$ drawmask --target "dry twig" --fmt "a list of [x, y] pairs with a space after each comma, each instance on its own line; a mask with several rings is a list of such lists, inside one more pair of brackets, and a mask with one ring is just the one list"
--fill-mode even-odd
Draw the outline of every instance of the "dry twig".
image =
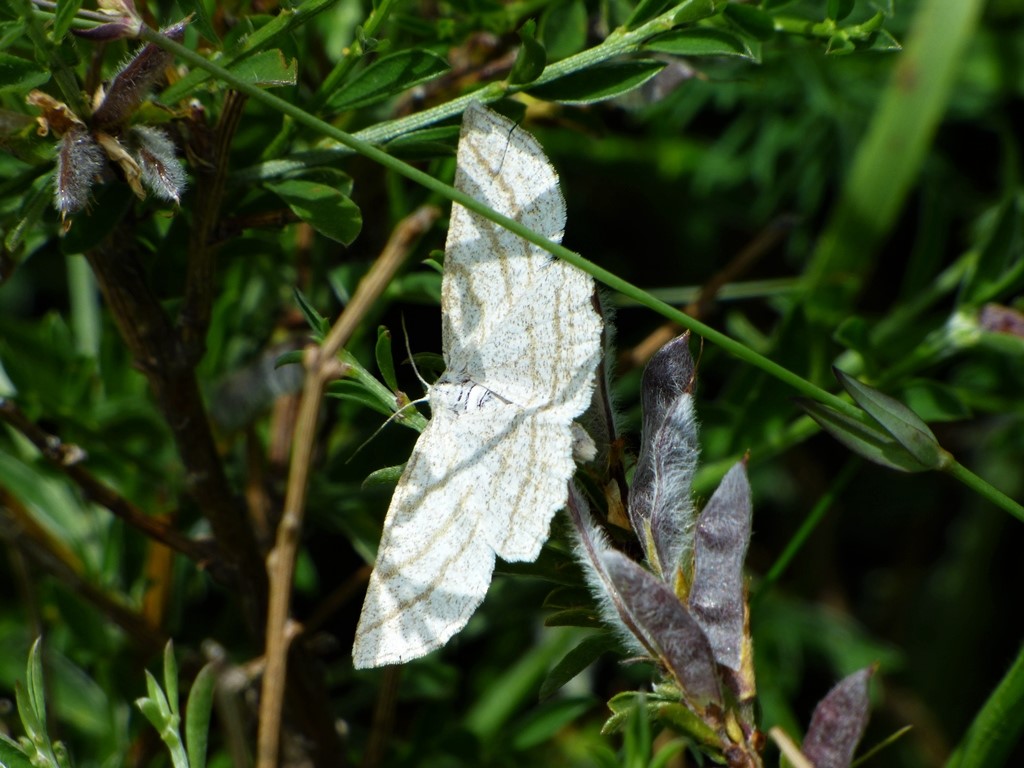
[[274, 768], [278, 761], [281, 721], [287, 671], [288, 638], [286, 634], [293, 574], [303, 517], [317, 420], [324, 387], [341, 373], [337, 353], [358, 327], [410, 252], [414, 243], [432, 224], [440, 213], [435, 207], [422, 207], [399, 223], [383, 251], [362, 281], [320, 348], [309, 348], [306, 355], [306, 379], [295, 432], [284, 512], [267, 565], [270, 579], [270, 591], [266, 638], [266, 662], [261, 695], [257, 766], [261, 768]]

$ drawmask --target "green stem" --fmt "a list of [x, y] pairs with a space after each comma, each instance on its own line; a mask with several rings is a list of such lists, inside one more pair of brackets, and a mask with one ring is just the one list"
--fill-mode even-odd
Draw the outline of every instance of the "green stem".
[[820, 498], [769, 571], [758, 584], [750, 604], [754, 606], [781, 576], [839, 496], [864, 463], [856, 457], [846, 463], [825, 494]]
[[[477, 101], [486, 104], [512, 94], [528, 90], [617, 57], [638, 52], [651, 37], [671, 29], [678, 13], [699, 0], [685, 0], [671, 10], [633, 30], [615, 30], [600, 44], [548, 66], [536, 80], [525, 84], [492, 83], [478, 90], [423, 111], [377, 124], [354, 135], [356, 139], [371, 143], [382, 144], [397, 137], [461, 115], [470, 102]], [[315, 124], [295, 120], [338, 141], [343, 147], [316, 150], [296, 155], [287, 160], [276, 160], [252, 166], [232, 175], [234, 182], [252, 181], [305, 169], [309, 164], [328, 163], [354, 151], [363, 153], [352, 144], [333, 134], [337, 129], [323, 130], [319, 121]], [[192, 62], [196, 66], [213, 72], [204, 60]]]
[[[762, 370], [787, 384], [801, 394], [824, 403], [855, 419], [861, 413], [855, 407], [722, 333], [700, 322], [559, 244], [554, 243], [516, 221], [491, 209], [464, 192], [444, 183], [390, 155], [365, 139], [352, 135], [326, 123], [293, 104], [243, 80], [185, 47], [146, 27], [140, 35], [143, 39], [160, 45], [190, 64], [205, 70], [231, 87], [270, 108], [289, 116], [297, 123], [333, 139], [390, 170], [411, 180], [440, 196], [465, 207], [584, 271], [614, 290], [701, 336], [736, 357]], [[599, 49], [605, 49], [600, 55], [594, 49], [554, 64], [535, 83], [547, 82], [572, 71], [569, 62], [575, 61], [579, 67], [637, 48], [643, 40], [669, 27], [678, 9], [674, 9], [633, 31], [613, 33]], [[509, 92], [509, 86], [497, 83], [443, 105], [445, 114], [457, 115], [472, 101], [494, 101]], [[417, 126], [406, 121], [409, 131]], [[437, 114], [429, 122], [441, 119]]]
[[[348, 48], [317, 90], [312, 102], [313, 110], [318, 109], [345, 79], [366, 52], [363, 48], [361, 40], [356, 39]], [[382, 0], [379, 5], [373, 9], [362, 27], [362, 36], [368, 38], [374, 37], [387, 18], [396, 4], [398, 0]]]
[[943, 468], [946, 472], [977, 493], [992, 503], [1002, 508], [1024, 522], [1024, 507], [992, 486], [987, 482], [950, 457], [950, 462]]
[[[160, 45], [190, 64], [215, 76], [233, 88], [268, 107], [289, 116], [297, 123], [331, 138], [388, 169], [413, 181], [440, 196], [463, 206], [586, 272], [612, 289], [715, 344], [730, 354], [781, 381], [803, 395], [823, 403], [852, 418], [863, 418], [863, 412], [848, 402], [824, 390], [724, 334], [700, 322], [559, 244], [550, 241], [516, 221], [491, 209], [464, 192], [442, 182], [390, 155], [366, 139], [371, 136], [379, 141], [394, 135], [396, 120], [355, 136], [328, 124], [285, 100], [242, 80], [187, 48], [146, 27], [140, 35], [143, 39]], [[679, 9], [689, 4], [689, 0], [633, 31], [617, 30], [601, 45], [548, 67], [534, 84], [548, 82], [575, 70], [623, 53], [637, 50], [648, 37], [670, 28]], [[401, 121], [405, 130], [411, 130], [461, 112], [474, 99], [485, 103], [495, 100], [515, 90], [506, 84], [494, 83], [440, 107]], [[1024, 509], [954, 461], [946, 470], [991, 501], [1024, 521]]]

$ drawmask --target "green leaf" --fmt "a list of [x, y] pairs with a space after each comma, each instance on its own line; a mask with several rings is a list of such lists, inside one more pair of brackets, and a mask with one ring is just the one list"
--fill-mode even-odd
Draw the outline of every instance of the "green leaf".
[[82, 0], [60, 0], [57, 5], [53, 26], [51, 33], [51, 39], [58, 44], [65, 36], [70, 28], [75, 16], [82, 4]]
[[529, 94], [541, 99], [568, 104], [589, 104], [617, 97], [641, 85], [654, 76], [664, 68], [664, 62], [652, 60], [631, 60], [599, 65], [573, 73], [536, 87], [527, 89]]
[[903, 399], [911, 409], [927, 421], [956, 421], [970, 418], [972, 414], [970, 407], [954, 388], [938, 382], [924, 379], [916, 379], [904, 384], [902, 390]]
[[689, 24], [702, 19], [712, 16], [716, 9], [714, 0], [691, 0], [681, 5], [673, 17], [673, 25], [679, 25]]
[[608, 631], [589, 636], [570, 651], [551, 669], [540, 687], [539, 698], [543, 700], [553, 695], [566, 684], [583, 671], [604, 654], [618, 649], [620, 645], [618, 640]]
[[856, 49], [855, 43], [851, 40], [849, 35], [842, 31], [833, 35], [829, 40], [825, 51], [827, 55], [846, 55], [854, 53]]
[[0, 765], [4, 768], [35, 768], [26, 753], [14, 742], [4, 735], [0, 734]]
[[540, 35], [550, 61], [558, 61], [581, 51], [586, 47], [588, 18], [584, 0], [568, 0], [563, 2], [552, 4], [540, 16]]
[[32, 699], [20, 681], [15, 681], [15, 696], [18, 713], [27, 737], [35, 744], [41, 743], [45, 738], [45, 731], [44, 722], [37, 717], [32, 703]]
[[230, 72], [244, 81], [260, 87], [270, 87], [294, 85], [297, 81], [297, 60], [293, 59], [289, 62], [281, 50], [277, 49], [258, 52], [229, 67]]
[[147, 691], [149, 699], [157, 705], [162, 717], [166, 723], [172, 715], [167, 699], [156, 678], [147, 670], [145, 670]]
[[874, 463], [904, 472], [922, 472], [932, 468], [921, 463], [894, 438], [877, 424], [867, 424], [833, 410], [815, 401], [798, 397], [796, 401], [821, 428], [853, 452]]
[[0, 94], [8, 92], [25, 93], [41, 85], [50, 79], [50, 73], [35, 62], [5, 53], [0, 52]]
[[643, 47], [648, 51], [689, 57], [710, 56], [736, 56], [750, 60], [756, 60], [755, 55], [745, 41], [732, 33], [717, 29], [707, 28], [673, 30], [651, 39]]
[[764, 41], [773, 37], [775, 33], [775, 24], [771, 15], [752, 5], [742, 5], [731, 3], [724, 7], [724, 16], [742, 31], [760, 41]]
[[533, 82], [544, 70], [547, 60], [547, 56], [543, 46], [536, 39], [536, 22], [530, 18], [520, 29], [518, 33], [521, 43], [519, 51], [508, 78], [510, 83], [517, 85]]
[[284, 200], [295, 214], [323, 235], [348, 246], [359, 234], [362, 224], [361, 210], [346, 196], [337, 190], [322, 184], [298, 179], [265, 184], [265, 186]]
[[891, 33], [886, 30], [880, 30], [869, 38], [869, 44], [866, 49], [867, 50], [878, 52], [894, 52], [902, 50], [902, 46], [896, 38]]
[[385, 326], [379, 326], [378, 331], [377, 343], [375, 349], [375, 355], [378, 368], [385, 383], [392, 391], [399, 391], [395, 371], [392, 350], [392, 337], [390, 332]]
[[576, 607], [554, 612], [545, 617], [544, 625], [549, 627], [568, 626], [586, 628], [597, 628], [606, 629], [605, 625], [592, 608]]
[[1024, 725], [1024, 645], [1012, 665], [978, 712], [962, 740], [946, 764], [946, 768], [973, 768], [977, 766], [1000, 766], [1009, 764], [1007, 760], [1019, 742]]
[[189, 768], [205, 768], [210, 721], [216, 682], [215, 671], [212, 664], [207, 664], [198, 673], [192, 685], [186, 706], [185, 721], [185, 734]]
[[817, 242], [804, 274], [805, 310], [814, 325], [831, 327], [845, 317], [877, 265], [877, 249], [896, 220], [930, 150], [936, 127], [947, 112], [949, 100], [960, 79], [966, 50], [974, 38], [984, 4], [981, 0], [964, 0], [947, 4], [947, 0], [925, 0], [915, 5], [905, 51], [895, 61], [886, 91], [876, 100], [871, 121], [844, 176], [844, 187]]
[[385, 416], [390, 416], [395, 412], [391, 406], [394, 396], [389, 399], [383, 399], [376, 393], [369, 390], [361, 383], [356, 381], [347, 380], [330, 382], [326, 390], [326, 394], [331, 397], [358, 403]]
[[411, 132], [397, 137], [385, 144], [389, 154], [403, 157], [426, 158], [453, 156], [455, 152], [455, 146], [460, 130], [458, 125], [433, 127]]
[[136, 700], [136, 705], [153, 727], [159, 731], [162, 729], [165, 723], [165, 718], [158, 704], [153, 700], [149, 698], [141, 698]]
[[214, 44], [220, 41], [213, 26], [209, 12], [207, 8], [206, 0], [180, 0], [179, 4], [183, 12], [193, 14], [193, 23], [201, 35]]
[[168, 640], [164, 650], [163, 659], [163, 669], [164, 685], [171, 712], [175, 715], [179, 715], [178, 690], [178, 673], [177, 666], [174, 654], [173, 640]]
[[827, 17], [837, 22], [846, 18], [852, 11], [855, 5], [855, 0], [828, 0], [827, 9]]
[[592, 697], [584, 697], [562, 698], [544, 703], [533, 708], [525, 718], [517, 723], [514, 729], [511, 729], [511, 747], [518, 752], [531, 749], [549, 742], [566, 726], [576, 721], [589, 711], [593, 710], [598, 702]]
[[366, 489], [377, 487], [389, 486], [394, 487], [398, 482], [405, 468], [405, 464], [400, 464], [375, 470], [366, 477], [360, 487]]
[[33, 181], [29, 191], [23, 196], [18, 212], [18, 218], [15, 224], [9, 228], [4, 237], [4, 246], [9, 253], [16, 253], [23, 243], [26, 235], [30, 234], [53, 198], [52, 175], [46, 174]]
[[705, 723], [686, 707], [676, 702], [670, 702], [656, 701], [649, 704], [651, 711], [652, 719], [671, 727], [674, 731], [690, 738], [698, 743], [715, 748], [720, 747], [720, 742], [715, 732]]
[[[330, 328], [330, 323], [328, 319], [320, 314], [299, 288], [293, 286], [293, 294], [299, 307], [311, 329], [314, 333], [314, 337], [318, 342], [323, 340]], [[302, 362], [302, 351], [298, 351], [281, 355], [276, 366], [280, 366], [284, 362]], [[297, 359], [294, 358], [297, 353]]]
[[341, 111], [367, 106], [377, 102], [446, 73], [451, 69], [447, 62], [435, 53], [420, 49], [411, 49], [382, 57], [357, 74], [346, 85], [335, 92], [327, 102], [327, 109]]
[[958, 306], [977, 307], [986, 302], [996, 299], [1009, 287], [1017, 284], [1024, 269], [1024, 245], [1021, 232], [1022, 207], [1019, 195], [1014, 192], [1001, 202], [995, 214], [995, 220], [981, 249], [973, 269], [969, 272], [958, 298]]
[[641, 0], [636, 5], [624, 25], [626, 29], [634, 29], [658, 15], [669, 7], [671, 0]]
[[947, 455], [926, 423], [909, 408], [895, 399], [858, 381], [837, 368], [833, 368], [834, 372], [841, 384], [857, 403], [922, 464], [930, 468], [939, 469]]
[[37, 638], [31, 646], [26, 667], [26, 678], [27, 692], [34, 712], [41, 722], [45, 722], [45, 690], [41, 654], [41, 638]]

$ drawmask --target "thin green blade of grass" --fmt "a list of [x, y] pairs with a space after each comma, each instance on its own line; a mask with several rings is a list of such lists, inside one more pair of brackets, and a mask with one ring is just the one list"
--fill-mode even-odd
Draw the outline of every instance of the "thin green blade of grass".
[[1005, 764], [1007, 757], [1016, 744], [1024, 727], [1024, 647], [1023, 645], [1014, 663], [978, 713], [963, 739], [946, 764], [946, 768], [967, 768], [971, 766], [984, 766], [992, 768]]
[[962, 66], [963, 54], [975, 30], [983, 7], [983, 0], [924, 0], [918, 9], [906, 44], [855, 158], [839, 202], [819, 240], [808, 267], [806, 289], [808, 316], [819, 323], [833, 325], [845, 316], [875, 264], [874, 253], [898, 215], [921, 166]]

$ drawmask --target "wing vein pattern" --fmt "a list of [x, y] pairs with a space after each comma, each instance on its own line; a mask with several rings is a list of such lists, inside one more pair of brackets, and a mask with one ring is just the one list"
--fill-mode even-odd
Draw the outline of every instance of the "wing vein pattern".
[[[392, 498], [356, 634], [352, 655], [357, 668], [406, 662], [440, 647], [465, 626], [487, 592], [497, 555], [507, 561], [532, 561], [538, 556], [555, 513], [563, 506], [574, 467], [572, 423], [589, 405], [601, 349], [601, 318], [593, 306], [594, 284], [588, 275], [459, 205], [453, 205], [447, 241], [442, 292], [442, 339], [446, 370], [428, 392], [432, 418], [420, 436]], [[556, 242], [562, 239], [566, 208], [553, 170], [537, 140], [505, 118], [475, 102], [465, 112], [457, 153], [455, 187]]]

